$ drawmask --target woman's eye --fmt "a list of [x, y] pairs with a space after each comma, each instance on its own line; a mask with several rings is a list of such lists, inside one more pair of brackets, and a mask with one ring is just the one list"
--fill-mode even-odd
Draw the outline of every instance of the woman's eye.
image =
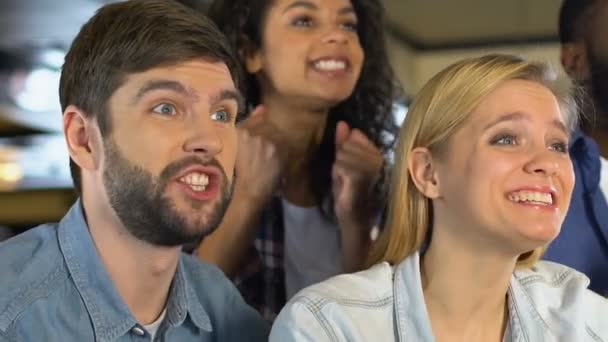
[[292, 21], [292, 25], [298, 27], [308, 27], [312, 26], [313, 22], [311, 18], [307, 16], [303, 16], [297, 18]]
[[359, 25], [355, 22], [350, 22], [342, 24], [342, 27], [346, 30], [352, 32], [357, 32], [358, 26]]
[[561, 153], [568, 153], [569, 151], [568, 143], [564, 142], [557, 142], [550, 145], [551, 150]]
[[159, 114], [171, 116], [176, 114], [176, 111], [175, 106], [172, 105], [167, 103], [162, 103], [153, 108], [154, 112]]
[[230, 122], [231, 118], [231, 114], [228, 111], [224, 110], [220, 110], [215, 112], [212, 114], [212, 119], [216, 121], [226, 122]]
[[492, 144], [495, 145], [515, 145], [517, 144], [517, 140], [515, 136], [510, 134], [504, 134], [506, 135], [501, 135], [496, 137], [492, 140]]

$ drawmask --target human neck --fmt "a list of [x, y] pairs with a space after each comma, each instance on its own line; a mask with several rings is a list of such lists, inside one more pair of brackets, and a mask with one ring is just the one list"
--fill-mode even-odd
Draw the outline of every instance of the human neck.
[[129, 233], [111, 208], [106, 199], [95, 198], [95, 196], [87, 196], [85, 191], [83, 198], [83, 204], [87, 217], [87, 222], [91, 236], [105, 268], [123, 300], [140, 324], [148, 324], [155, 321], [159, 317], [166, 305], [172, 281], [176, 271], [181, 251], [181, 247], [160, 247], [138, 240]]
[[502, 341], [507, 321], [507, 295], [510, 279], [515, 267], [516, 257], [511, 258], [477, 248], [462, 238], [451, 236], [443, 229], [434, 229], [433, 239], [421, 262], [422, 283], [425, 300], [435, 335], [438, 341], [446, 340], [453, 341]]
[[325, 131], [329, 109], [313, 109], [291, 103], [278, 96], [265, 96], [263, 102], [268, 120], [282, 133], [289, 150], [288, 165], [285, 175], [285, 184], [283, 190], [285, 197], [295, 204], [306, 206], [314, 205], [315, 201], [311, 192], [310, 163], [317, 152]]

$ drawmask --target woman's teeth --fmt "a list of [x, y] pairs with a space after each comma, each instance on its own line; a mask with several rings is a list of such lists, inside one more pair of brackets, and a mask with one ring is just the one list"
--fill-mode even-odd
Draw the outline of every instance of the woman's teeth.
[[346, 69], [346, 64], [344, 61], [338, 60], [321, 60], [314, 63], [315, 68], [325, 71], [335, 71], [342, 70]]
[[549, 193], [538, 192], [528, 191], [518, 191], [520, 192], [515, 192], [508, 195], [508, 200], [515, 202], [525, 202], [544, 205], [553, 205], [553, 196]]

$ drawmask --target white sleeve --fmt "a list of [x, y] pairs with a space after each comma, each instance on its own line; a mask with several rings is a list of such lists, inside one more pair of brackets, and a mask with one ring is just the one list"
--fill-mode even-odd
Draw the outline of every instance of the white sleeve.
[[608, 341], [608, 327], [606, 324], [606, 317], [608, 317], [608, 299], [601, 296], [590, 290], [585, 291], [585, 305], [587, 316], [585, 320], [585, 328], [587, 336], [594, 341]]
[[[320, 318], [312, 312], [306, 304], [295, 301], [287, 304], [282, 310], [273, 324], [269, 339], [270, 342], [287, 342], [322, 341], [332, 342], [337, 341], [334, 334], [327, 330], [329, 328], [320, 322]], [[334, 335], [334, 339], [329, 336]]]
[[600, 157], [601, 168], [600, 175], [600, 188], [607, 202], [608, 202], [608, 160], [607, 160], [602, 157]]

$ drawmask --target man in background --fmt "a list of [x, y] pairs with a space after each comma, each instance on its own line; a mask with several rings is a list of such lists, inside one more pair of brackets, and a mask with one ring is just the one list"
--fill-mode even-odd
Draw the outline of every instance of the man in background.
[[608, 157], [608, 0], [565, 0], [561, 8], [559, 22], [559, 34], [562, 45], [561, 54], [562, 65], [574, 83], [578, 85], [582, 91], [580, 95], [581, 122], [580, 129], [574, 133], [571, 139], [570, 151], [576, 176], [576, 182], [569, 211], [559, 236], [548, 248], [544, 258], [570, 266], [587, 274], [591, 281], [590, 288], [603, 295], [608, 295], [608, 162], [604, 158]]

